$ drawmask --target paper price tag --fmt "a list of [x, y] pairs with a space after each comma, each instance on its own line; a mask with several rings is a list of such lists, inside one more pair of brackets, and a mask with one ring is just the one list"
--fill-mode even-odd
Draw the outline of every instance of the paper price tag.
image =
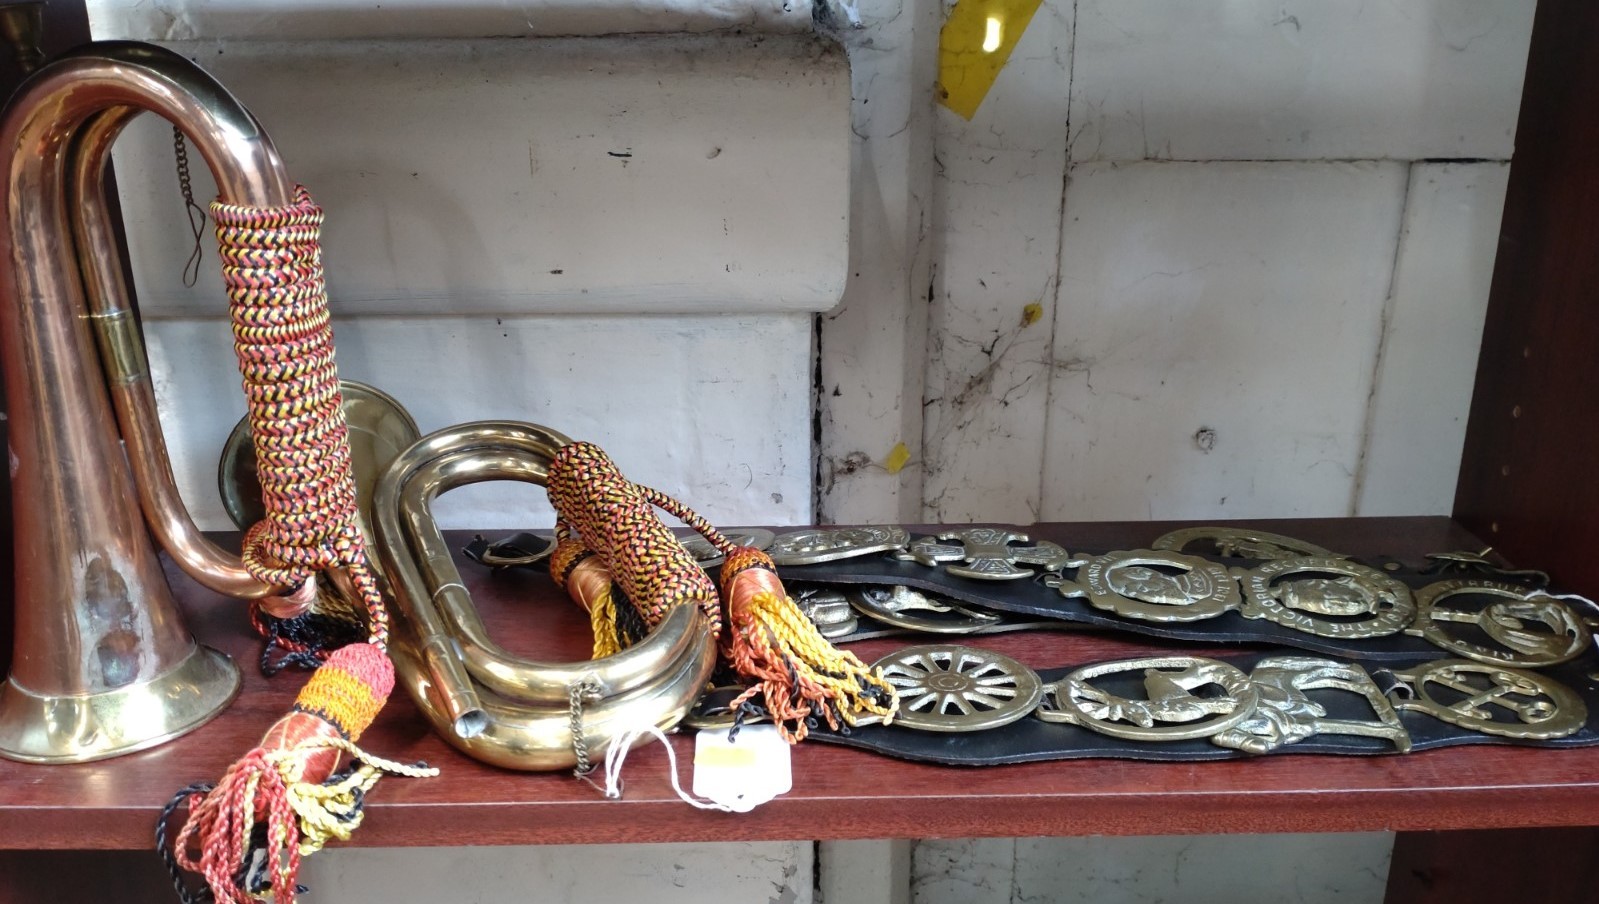
[[743, 726], [731, 743], [725, 730], [701, 731], [697, 734], [693, 775], [693, 791], [695, 795], [711, 800], [737, 812], [748, 812], [755, 807], [791, 790], [792, 780], [790, 747], [772, 725]]

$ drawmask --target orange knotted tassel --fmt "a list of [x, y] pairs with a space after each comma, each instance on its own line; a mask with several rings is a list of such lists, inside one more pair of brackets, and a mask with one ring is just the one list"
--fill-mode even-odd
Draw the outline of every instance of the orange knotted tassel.
[[894, 688], [852, 653], [835, 648], [787, 595], [771, 558], [753, 547], [734, 547], [722, 565], [720, 590], [727, 614], [727, 625], [721, 639], [721, 654], [741, 677], [756, 681], [729, 706], [733, 711], [756, 694], [762, 695], [767, 710], [781, 735], [792, 743], [803, 740], [808, 731], [807, 719], [818, 714], [833, 728], [855, 724], [861, 713], [880, 715], [888, 723], [897, 711], [898, 701]]
[[[894, 688], [852, 654], [841, 652], [822, 636], [785, 592], [770, 558], [758, 550], [735, 546], [698, 514], [658, 491], [629, 482], [601, 449], [591, 443], [575, 442], [560, 448], [549, 467], [548, 492], [557, 513], [557, 548], [551, 559], [551, 575], [592, 615], [596, 656], [630, 646], [677, 605], [701, 605], [718, 628], [721, 654], [741, 679], [755, 684], [737, 699], [739, 704], [760, 693], [784, 737], [794, 743], [804, 738], [814, 716], [835, 728], [854, 724], [863, 713], [891, 719], [898, 707]], [[719, 591], [654, 511], [660, 507], [697, 531], [726, 556]], [[641, 616], [642, 627], [627, 624]]]
[[[288, 904], [294, 900], [300, 856], [320, 849], [329, 839], [346, 837], [362, 822], [362, 797], [385, 771], [419, 777], [436, 774], [437, 770], [391, 763], [365, 755], [354, 744], [380, 711], [395, 684], [392, 664], [383, 650], [372, 643], [358, 643], [339, 648], [315, 671], [298, 696], [293, 710], [270, 728], [259, 745], [234, 764], [210, 792], [186, 794], [190, 816], [176, 839], [174, 862], [183, 869], [201, 873], [218, 903], [251, 904], [267, 888], [273, 902]], [[345, 776], [331, 779], [343, 753], [351, 753], [361, 764]], [[265, 853], [264, 864], [254, 863], [258, 851]], [[251, 873], [258, 869], [266, 873], [252, 881]], [[264, 827], [264, 839], [255, 838], [258, 827]], [[200, 850], [197, 858], [190, 851], [196, 842]]]

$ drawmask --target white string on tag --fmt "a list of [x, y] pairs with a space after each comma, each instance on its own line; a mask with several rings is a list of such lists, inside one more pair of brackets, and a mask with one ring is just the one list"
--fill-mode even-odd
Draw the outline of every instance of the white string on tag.
[[602, 791], [607, 799], [620, 799], [622, 795], [621, 771], [625, 760], [633, 744], [645, 735], [654, 737], [666, 751], [669, 763], [669, 776], [673, 790], [682, 800], [699, 809], [737, 812], [733, 808], [714, 801], [697, 799], [683, 790], [680, 783], [675, 751], [665, 733], [652, 723], [640, 727], [627, 730], [615, 738], [608, 748], [605, 759], [605, 785]]
[[1546, 598], [1566, 601], [1579, 602], [1594, 610], [1599, 610], [1599, 605], [1593, 600], [1579, 594], [1554, 594], [1540, 588], [1528, 594], [1528, 599], [1539, 598]]

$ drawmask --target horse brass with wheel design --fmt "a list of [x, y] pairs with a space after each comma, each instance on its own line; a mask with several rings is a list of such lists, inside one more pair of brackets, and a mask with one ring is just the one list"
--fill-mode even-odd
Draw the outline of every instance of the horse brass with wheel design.
[[896, 690], [901, 702], [893, 724], [933, 732], [972, 732], [999, 727], [1019, 720], [1036, 709], [1042, 694], [1042, 685], [1035, 672], [1013, 659], [990, 651], [954, 645], [929, 645], [903, 649], [872, 664]]

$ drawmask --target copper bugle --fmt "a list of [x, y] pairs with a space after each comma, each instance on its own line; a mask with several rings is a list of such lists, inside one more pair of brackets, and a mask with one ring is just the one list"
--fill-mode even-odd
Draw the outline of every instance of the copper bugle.
[[250, 113], [217, 82], [179, 54], [151, 45], [118, 42], [87, 45], [43, 67], [17, 90], [0, 121], [0, 211], [0, 345], [10, 426], [16, 572], [16, 633], [12, 673], [0, 690], [0, 756], [36, 762], [83, 762], [144, 749], [195, 728], [216, 714], [236, 694], [240, 676], [225, 656], [197, 645], [184, 625], [162, 570], [151, 533], [183, 571], [208, 588], [235, 597], [259, 597], [283, 591], [252, 579], [236, 556], [205, 540], [179, 498], [161, 430], [143, 340], [130, 306], [103, 186], [112, 143], [139, 112], [154, 112], [177, 126], [210, 168], [225, 204], [276, 208], [292, 203], [292, 187], [276, 149]]

